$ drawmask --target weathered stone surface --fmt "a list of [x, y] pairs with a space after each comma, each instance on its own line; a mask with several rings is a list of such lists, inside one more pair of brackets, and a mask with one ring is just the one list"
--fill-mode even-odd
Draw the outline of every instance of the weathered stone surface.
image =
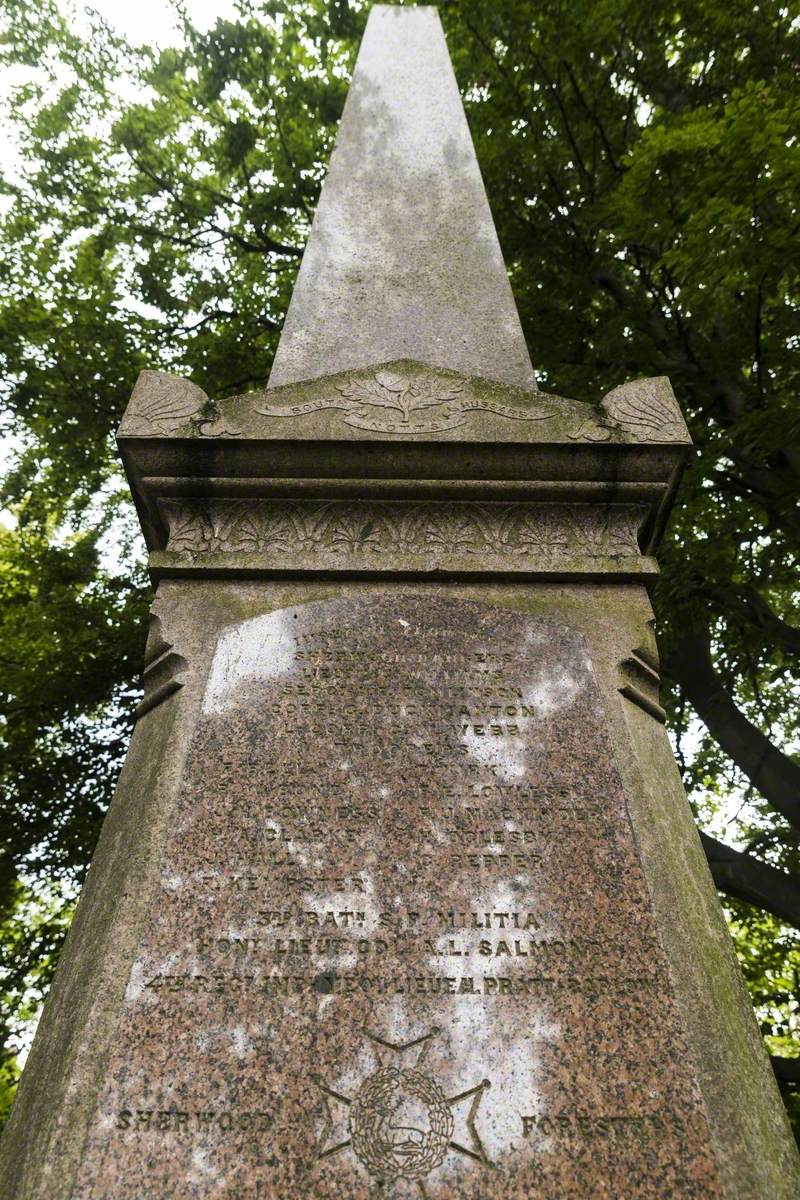
[[614, 389], [596, 406], [557, 395], [530, 391], [478, 376], [401, 360], [324, 376], [269, 390], [257, 390], [216, 401], [185, 379], [161, 371], [141, 371], [119, 429], [122, 448], [137, 446], [139, 439], [192, 439], [195, 455], [206, 440], [287, 441], [302, 443], [308, 441], [387, 442], [393, 447], [411, 440], [440, 446], [468, 442], [537, 446], [606, 443], [618, 445], [656, 443], [690, 446], [690, 438], [669, 382], [665, 377], [637, 380]]
[[[363, 508], [368, 555], [315, 561], [318, 569], [364, 570], [370, 563], [381, 571], [437, 570], [455, 576], [483, 569], [527, 576], [654, 575], [652, 560], [690, 443], [668, 380], [643, 379], [614, 390], [597, 406], [537, 392], [534, 398], [520, 389], [411, 362], [399, 362], [214, 402], [182, 379], [157, 372], [142, 372], [120, 428], [119, 443], [147, 540], [154, 580], [191, 569], [268, 574], [276, 569], [265, 527], [275, 530], [278, 511], [295, 513], [293, 553], [287, 556], [285, 537], [279, 547], [281, 569], [310, 570], [306, 551], [330, 549], [318, 536], [331, 522], [299, 517], [326, 512], [354, 515], [355, 507], [325, 508], [334, 498], [355, 501]], [[426, 537], [426, 562], [421, 561], [406, 538], [370, 536], [387, 525], [388, 501], [415, 501], [397, 505], [394, 529], [417, 529], [424, 506], [429, 517], [446, 512], [474, 534], [479, 511], [494, 512], [486, 536], [451, 540], [452, 553], [441, 555], [441, 539]], [[521, 501], [544, 518], [544, 508], [531, 501], [551, 501], [549, 518], [536, 521], [538, 552], [475, 559], [480, 544], [506, 552], [504, 513], [523, 513]], [[647, 560], [619, 562], [620, 544], [631, 540], [609, 513], [628, 513], [640, 509], [639, 542]], [[567, 533], [573, 552], [571, 566], [553, 550]], [[608, 525], [608, 554], [601, 554], [602, 536], [580, 536]], [[244, 518], [243, 503], [253, 501], [251, 521]], [[387, 554], [402, 544], [406, 555]], [[582, 502], [573, 514], [564, 506]], [[458, 519], [453, 504], [464, 506]]]
[[703, 1106], [687, 1051], [606, 728], [606, 714], [583, 637], [564, 626], [470, 601], [401, 595], [342, 599], [270, 612], [222, 631], [182, 785], [75, 1192], [76, 1200], [133, 1199], [147, 1194], [323, 1198], [372, 1196], [378, 1183], [391, 1195], [508, 1200], [531, 1196], [720, 1196]]
[[393, 359], [408, 358], [533, 389], [534, 378], [439, 19], [435, 8], [375, 6], [371, 12], [334, 150], [270, 378], [270, 387]]
[[[434, 1012], [452, 1017], [446, 1041], [432, 1039], [422, 1067], [448, 1100], [452, 1072], [477, 1064], [462, 1090], [482, 1084], [474, 1125], [487, 1156], [501, 1152], [509, 1080], [521, 1084], [515, 1118], [574, 1111], [578, 1125], [535, 1123], [510, 1142], [503, 1172], [453, 1150], [423, 1181], [429, 1197], [471, 1196], [445, 1183], [461, 1176], [480, 1199], [534, 1177], [544, 1198], [573, 1194], [561, 1178], [599, 1152], [602, 1171], [617, 1173], [615, 1197], [714, 1195], [709, 1153], [725, 1200], [793, 1200], [799, 1179], [795, 1151], [663, 729], [641, 703], [618, 691], [631, 677], [630, 659], [654, 663], [650, 607], [640, 584], [474, 585], [226, 582], [193, 578], [162, 583], [147, 655], [179, 654], [183, 685], [142, 717], [29, 1062], [3, 1149], [3, 1194], [17, 1200], [138, 1199], [161, 1195], [292, 1200], [352, 1178], [337, 1194], [357, 1196], [376, 1181], [351, 1147], [314, 1164], [324, 1126], [324, 1096], [309, 1077], [330, 1064], [324, 1086], [351, 1083], [354, 1096], [375, 1071], [374, 1042], [357, 1031], [374, 1001], [391, 1002], [390, 1021]], [[318, 824], [321, 789], [332, 789], [336, 805], [320, 841], [295, 842], [296, 854], [369, 871], [382, 889], [396, 880], [392, 865], [425, 852], [435, 805], [478, 809], [475, 821], [444, 826], [419, 884], [438, 902], [481, 893], [476, 912], [491, 911], [501, 854], [529, 854], [529, 900], [550, 915], [533, 933], [538, 955], [474, 954], [468, 969], [448, 953], [450, 937], [483, 939], [484, 931], [432, 931], [439, 953], [386, 958], [379, 975], [495, 978], [487, 994], [304, 992], [276, 998], [243, 979], [252, 970], [308, 979], [310, 954], [278, 955], [288, 968], [275, 971], [268, 940], [284, 929], [261, 925], [259, 896], [277, 897], [276, 912], [298, 903], [280, 860], [276, 804], [295, 832]], [[490, 690], [539, 668], [582, 685], [559, 709], [524, 717], [524, 732], [459, 734], [454, 754], [447, 687], [483, 704]], [[523, 765], [535, 784], [508, 819], [492, 797], [509, 782], [477, 747], [513, 743], [506, 770]], [[652, 1121], [587, 1122], [591, 1114], [637, 1117], [628, 1104], [641, 1097], [646, 1113], [670, 1102], [695, 1116], [685, 1139]], [[344, 651], [366, 651], [372, 664], [342, 652], [340, 638], [306, 640], [324, 655], [288, 662], [274, 628], [290, 622], [304, 633], [344, 631]], [[213, 1113], [208, 1130], [174, 1131], [183, 1116], [141, 1117], [147, 1137], [114, 1127], [131, 1104], [146, 1112]], [[359, 808], [395, 748], [401, 771], [375, 820]], [[458, 829], [493, 831], [498, 814], [506, 831], [537, 834], [526, 847], [460, 840]], [[277, 1114], [285, 1121], [264, 1132], [234, 1128], [233, 1112]], [[476, 671], [469, 656], [484, 640], [516, 660]], [[157, 1173], [186, 1160], [192, 1146], [184, 1189], [159, 1190]], [[643, 1177], [650, 1156], [674, 1174], [671, 1192]], [[554, 980], [516, 996], [498, 981], [537, 975]], [[435, 709], [398, 716], [397, 698], [412, 691]], [[301, 896], [308, 909], [334, 907], [326, 884]], [[469, 1150], [464, 1109], [454, 1106], [452, 1139]], [[356, 946], [356, 964], [337, 960], [341, 978], [375, 966]], [[242, 937], [250, 921], [253, 944], [199, 946], [199, 939]], [[459, 1019], [470, 1012], [490, 1014], [481, 1038]], [[401, 1179], [384, 1195], [421, 1196], [417, 1182]], [[574, 945], [552, 945], [562, 903], [562, 934], [573, 923]], [[266, 1110], [252, 1108], [263, 1080], [276, 1081]], [[300, 671], [310, 672], [311, 696], [289, 692]], [[296, 1179], [283, 1186], [287, 1149], [298, 1154]], [[395, 913], [415, 883], [406, 880], [389, 895]], [[487, 934], [510, 944], [522, 934], [507, 926]], [[322, 999], [319, 1033], [302, 1040]], [[354, 890], [341, 898], [341, 911], [359, 911]], [[521, 894], [510, 891], [507, 911], [523, 911]], [[353, 743], [355, 759], [339, 757], [342, 740]], [[521, 648], [520, 631], [544, 633]], [[197, 973], [213, 991], [180, 978]], [[330, 1115], [342, 1137], [342, 1108]], [[232, 886], [213, 888], [221, 870]], [[652, 1031], [651, 1010], [667, 1023]]]
[[188, 500], [163, 502], [160, 510], [170, 530], [164, 553], [150, 559], [160, 572], [185, 573], [194, 570], [237, 573], [284, 574], [289, 571], [365, 575], [464, 575], [485, 574], [530, 577], [602, 576], [646, 578], [656, 573], [655, 560], [642, 557], [637, 538], [647, 516], [646, 507], [633, 505], [378, 501]]
[[185, 379], [143, 371], [118, 436], [158, 583], [134, 738], [2, 1143], [0, 1194], [9, 1200], [456, 1200], [794, 1200], [800, 1190], [800, 1165], [664, 730], [648, 580], [690, 440], [667, 379], [627, 382], [595, 405], [536, 392], [438, 25], [430, 9], [373, 10], [356, 82], [271, 382], [287, 385], [217, 401]]

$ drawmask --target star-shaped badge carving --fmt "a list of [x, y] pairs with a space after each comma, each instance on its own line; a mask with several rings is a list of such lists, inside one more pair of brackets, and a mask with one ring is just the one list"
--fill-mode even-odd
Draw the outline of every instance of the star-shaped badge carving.
[[[331, 1087], [318, 1076], [313, 1077], [321, 1093], [325, 1119], [315, 1150], [315, 1164], [350, 1150], [375, 1178], [387, 1183], [400, 1178], [415, 1182], [421, 1197], [427, 1197], [424, 1180], [451, 1152], [467, 1157], [485, 1167], [492, 1168], [476, 1126], [479, 1106], [491, 1082], [487, 1078], [470, 1088], [448, 1097], [436, 1079], [424, 1069], [430, 1046], [442, 1030], [437, 1026], [422, 1036], [406, 1042], [393, 1043], [364, 1027], [360, 1031], [370, 1044], [375, 1060], [375, 1070], [365, 1078], [355, 1095], [347, 1096]], [[466, 1146], [453, 1139], [454, 1115], [461, 1106], [470, 1143]], [[336, 1139], [335, 1130], [346, 1114], [348, 1137]]]

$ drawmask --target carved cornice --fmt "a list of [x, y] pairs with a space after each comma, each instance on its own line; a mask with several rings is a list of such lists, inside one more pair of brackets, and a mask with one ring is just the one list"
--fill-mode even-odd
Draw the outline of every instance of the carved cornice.
[[[119, 444], [157, 574], [179, 558], [190, 563], [194, 549], [176, 544], [174, 502], [215, 497], [228, 503], [247, 499], [249, 516], [240, 515], [238, 538], [249, 528], [251, 548], [234, 552], [262, 558], [273, 554], [274, 524], [254, 532], [266, 509], [253, 507], [268, 500], [293, 501], [312, 529], [344, 530], [346, 508], [330, 509], [325, 504], [350, 500], [372, 505], [368, 532], [347, 552], [344, 531], [328, 544], [295, 533], [293, 547], [298, 569], [309, 569], [307, 554], [328, 556], [331, 572], [360, 555], [379, 569], [402, 550], [421, 571], [420, 554], [437, 564], [450, 554], [471, 562], [482, 555], [496, 572], [512, 556], [511, 574], [541, 563], [578, 555], [579, 539], [564, 526], [554, 533], [541, 530], [535, 554], [514, 530], [514, 503], [573, 502], [578, 508], [637, 505], [644, 510], [640, 541], [645, 555], [654, 550], [690, 443], [667, 379], [633, 381], [609, 393], [600, 405], [591, 405], [403, 360], [213, 402], [193, 383], [157, 372], [142, 372], [119, 430]], [[458, 504], [448, 519], [467, 523], [460, 541], [454, 524], [449, 549], [439, 543], [433, 513], [439, 521], [446, 510], [422, 509], [420, 503]], [[220, 555], [228, 564], [234, 551], [218, 542], [216, 528], [197, 517], [197, 531], [215, 544], [203, 549], [205, 563]], [[507, 504], [501, 524], [481, 540], [482, 503]], [[591, 564], [616, 553], [592, 553], [588, 538], [579, 556]], [[413, 546], [405, 528], [416, 530]]]

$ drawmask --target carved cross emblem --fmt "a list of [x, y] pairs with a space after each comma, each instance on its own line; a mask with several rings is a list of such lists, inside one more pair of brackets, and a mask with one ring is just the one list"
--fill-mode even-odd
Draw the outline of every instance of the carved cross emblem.
[[[475, 1086], [448, 1097], [437, 1080], [423, 1068], [431, 1041], [442, 1031], [435, 1026], [427, 1034], [405, 1043], [392, 1043], [367, 1030], [361, 1030], [374, 1048], [376, 1069], [364, 1079], [354, 1096], [345, 1096], [314, 1077], [323, 1097], [325, 1120], [316, 1148], [316, 1163], [350, 1149], [373, 1177], [385, 1184], [401, 1178], [414, 1182], [423, 1200], [427, 1195], [423, 1179], [443, 1162], [448, 1153], [455, 1152], [491, 1168], [475, 1124], [481, 1100], [490, 1083], [485, 1079]], [[454, 1110], [463, 1105], [465, 1109], [463, 1119], [470, 1146], [463, 1145], [454, 1139]], [[344, 1139], [334, 1131], [342, 1109], [346, 1112], [348, 1137]], [[410, 1051], [414, 1056], [409, 1063], [405, 1057]]]

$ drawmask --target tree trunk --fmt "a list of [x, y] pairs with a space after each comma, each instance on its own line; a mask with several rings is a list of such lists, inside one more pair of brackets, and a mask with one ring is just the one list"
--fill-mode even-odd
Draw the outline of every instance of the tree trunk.
[[790, 875], [763, 862], [752, 856], [729, 847], [707, 834], [701, 832], [701, 839], [716, 887], [724, 894], [766, 910], [781, 919], [800, 929], [800, 882]]
[[800, 765], [776, 748], [764, 734], [744, 716], [732, 699], [727, 689], [715, 671], [711, 659], [708, 629], [692, 631], [680, 641], [664, 665], [665, 672], [681, 684], [692, 706], [722, 749], [747, 776], [764, 798], [796, 828], [800, 830]]

